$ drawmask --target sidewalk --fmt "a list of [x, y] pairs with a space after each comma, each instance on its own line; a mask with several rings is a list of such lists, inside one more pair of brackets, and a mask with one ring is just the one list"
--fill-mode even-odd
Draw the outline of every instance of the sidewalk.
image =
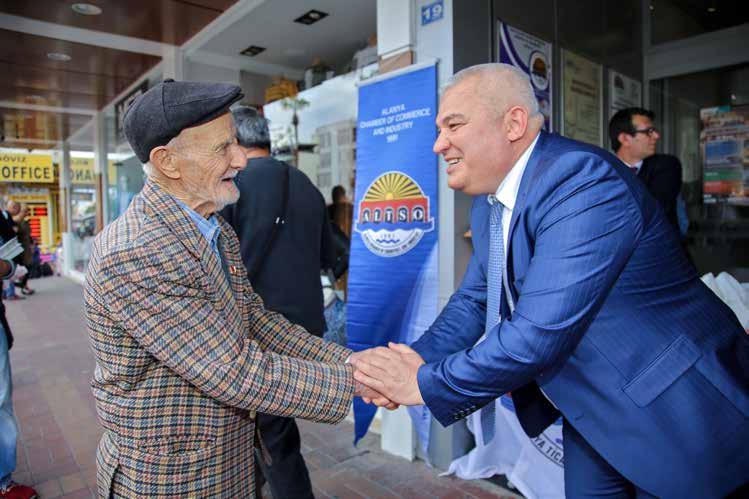
[[[95, 451], [101, 433], [89, 384], [94, 365], [82, 313], [82, 288], [68, 279], [53, 277], [29, 282], [38, 293], [22, 301], [6, 302], [7, 316], [15, 337], [15, 345], [11, 351], [13, 373], [15, 410], [20, 429], [17, 472], [14, 480], [36, 486], [41, 498], [90, 499], [95, 488]], [[304, 453], [318, 498], [359, 499], [363, 498], [406, 499], [458, 498], [473, 499], [519, 497], [487, 481], [465, 481], [441, 476], [422, 462], [409, 462], [382, 452], [378, 436], [370, 433], [356, 448], [352, 446], [353, 425], [345, 422], [335, 426], [300, 421]]]

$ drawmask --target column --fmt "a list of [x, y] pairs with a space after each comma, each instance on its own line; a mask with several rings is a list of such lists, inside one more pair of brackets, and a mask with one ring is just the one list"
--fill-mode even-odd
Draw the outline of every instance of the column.
[[100, 232], [109, 220], [108, 186], [107, 174], [108, 156], [106, 134], [106, 124], [104, 112], [98, 111], [94, 117], [94, 172], [96, 191], [96, 233]]
[[63, 274], [68, 275], [73, 268], [74, 250], [75, 239], [72, 232], [72, 180], [70, 150], [70, 144], [67, 140], [62, 143], [59, 180], [61, 211], [62, 256], [63, 260]]

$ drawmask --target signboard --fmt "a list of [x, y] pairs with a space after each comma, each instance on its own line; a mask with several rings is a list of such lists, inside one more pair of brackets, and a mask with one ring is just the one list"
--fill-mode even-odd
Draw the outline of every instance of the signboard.
[[733, 204], [749, 205], [749, 108], [733, 108], [727, 106], [702, 109], [700, 113], [702, 124], [702, 130], [700, 134], [700, 141], [703, 160], [703, 201], [709, 203], [721, 200]]
[[[369, 81], [359, 87], [359, 109], [356, 152], [357, 178], [355, 196], [354, 231], [352, 235], [348, 284], [347, 331], [349, 347], [357, 351], [393, 342], [410, 343], [423, 333], [437, 316], [438, 270], [437, 265], [438, 217], [438, 160], [432, 149], [436, 136], [435, 119], [437, 108], [436, 65], [429, 65]], [[364, 404], [358, 397], [354, 402], [356, 440], [365, 434], [376, 411], [376, 406]], [[422, 444], [429, 439], [429, 415], [425, 408], [420, 407], [410, 411], [416, 422]]]
[[552, 132], [552, 44], [541, 39], [499, 21], [498, 26], [499, 38], [499, 62], [509, 64], [519, 68], [529, 76], [536, 97], [538, 101], [540, 111], [544, 116], [545, 120], [544, 129]]
[[[72, 184], [77, 185], [95, 185], [95, 178], [94, 159], [92, 158], [71, 157], [71, 170]], [[111, 160], [108, 163], [108, 182], [110, 186], [116, 185], [117, 179], [117, 174], [115, 162]]]
[[600, 146], [602, 145], [602, 66], [564, 49], [562, 55], [562, 78], [563, 82], [562, 103], [563, 111], [562, 134], [573, 139]]
[[609, 117], [612, 117], [619, 110], [631, 107], [641, 107], [642, 103], [642, 87], [640, 82], [615, 71], [609, 69]]
[[51, 155], [21, 154], [2, 153], [0, 156], [0, 182], [35, 183], [55, 183], [52, 159]]
[[444, 7], [443, 0], [439, 0], [421, 7], [421, 25], [423, 26], [442, 19], [444, 14]]
[[123, 118], [126, 111], [129, 107], [137, 98], [148, 90], [148, 81], [143, 81], [141, 84], [115, 104], [115, 115], [116, 135], [117, 141], [122, 141], [126, 140], [124, 135]]

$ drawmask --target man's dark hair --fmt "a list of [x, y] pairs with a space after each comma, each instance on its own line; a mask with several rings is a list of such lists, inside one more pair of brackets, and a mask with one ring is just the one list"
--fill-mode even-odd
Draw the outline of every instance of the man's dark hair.
[[338, 202], [337, 201], [345, 196], [345, 191], [344, 187], [340, 185], [337, 185], [332, 188], [331, 196], [333, 204], [334, 203]]
[[264, 117], [254, 108], [245, 106], [241, 106], [233, 110], [232, 113], [237, 131], [237, 135], [238, 143], [242, 146], [250, 148], [260, 148], [270, 150], [271, 146], [270, 136], [268, 124], [268, 120]]
[[632, 136], [635, 132], [635, 128], [632, 122], [632, 118], [637, 115], [644, 116], [654, 122], [655, 114], [651, 111], [643, 108], [635, 107], [631, 107], [622, 109], [616, 112], [609, 122], [609, 135], [612, 147], [615, 152], [619, 150], [621, 144], [618, 139], [619, 133], [626, 133]]

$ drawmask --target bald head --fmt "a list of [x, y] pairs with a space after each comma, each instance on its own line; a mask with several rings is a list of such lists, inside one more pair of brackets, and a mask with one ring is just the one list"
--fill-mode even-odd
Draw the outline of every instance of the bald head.
[[443, 88], [443, 95], [447, 94], [452, 88], [459, 84], [471, 85], [493, 113], [498, 117], [514, 105], [526, 109], [529, 121], [537, 125], [542, 125], [544, 119], [539, 110], [538, 103], [529, 78], [523, 71], [511, 65], [499, 63], [489, 63], [472, 66], [462, 70], [451, 77]]

